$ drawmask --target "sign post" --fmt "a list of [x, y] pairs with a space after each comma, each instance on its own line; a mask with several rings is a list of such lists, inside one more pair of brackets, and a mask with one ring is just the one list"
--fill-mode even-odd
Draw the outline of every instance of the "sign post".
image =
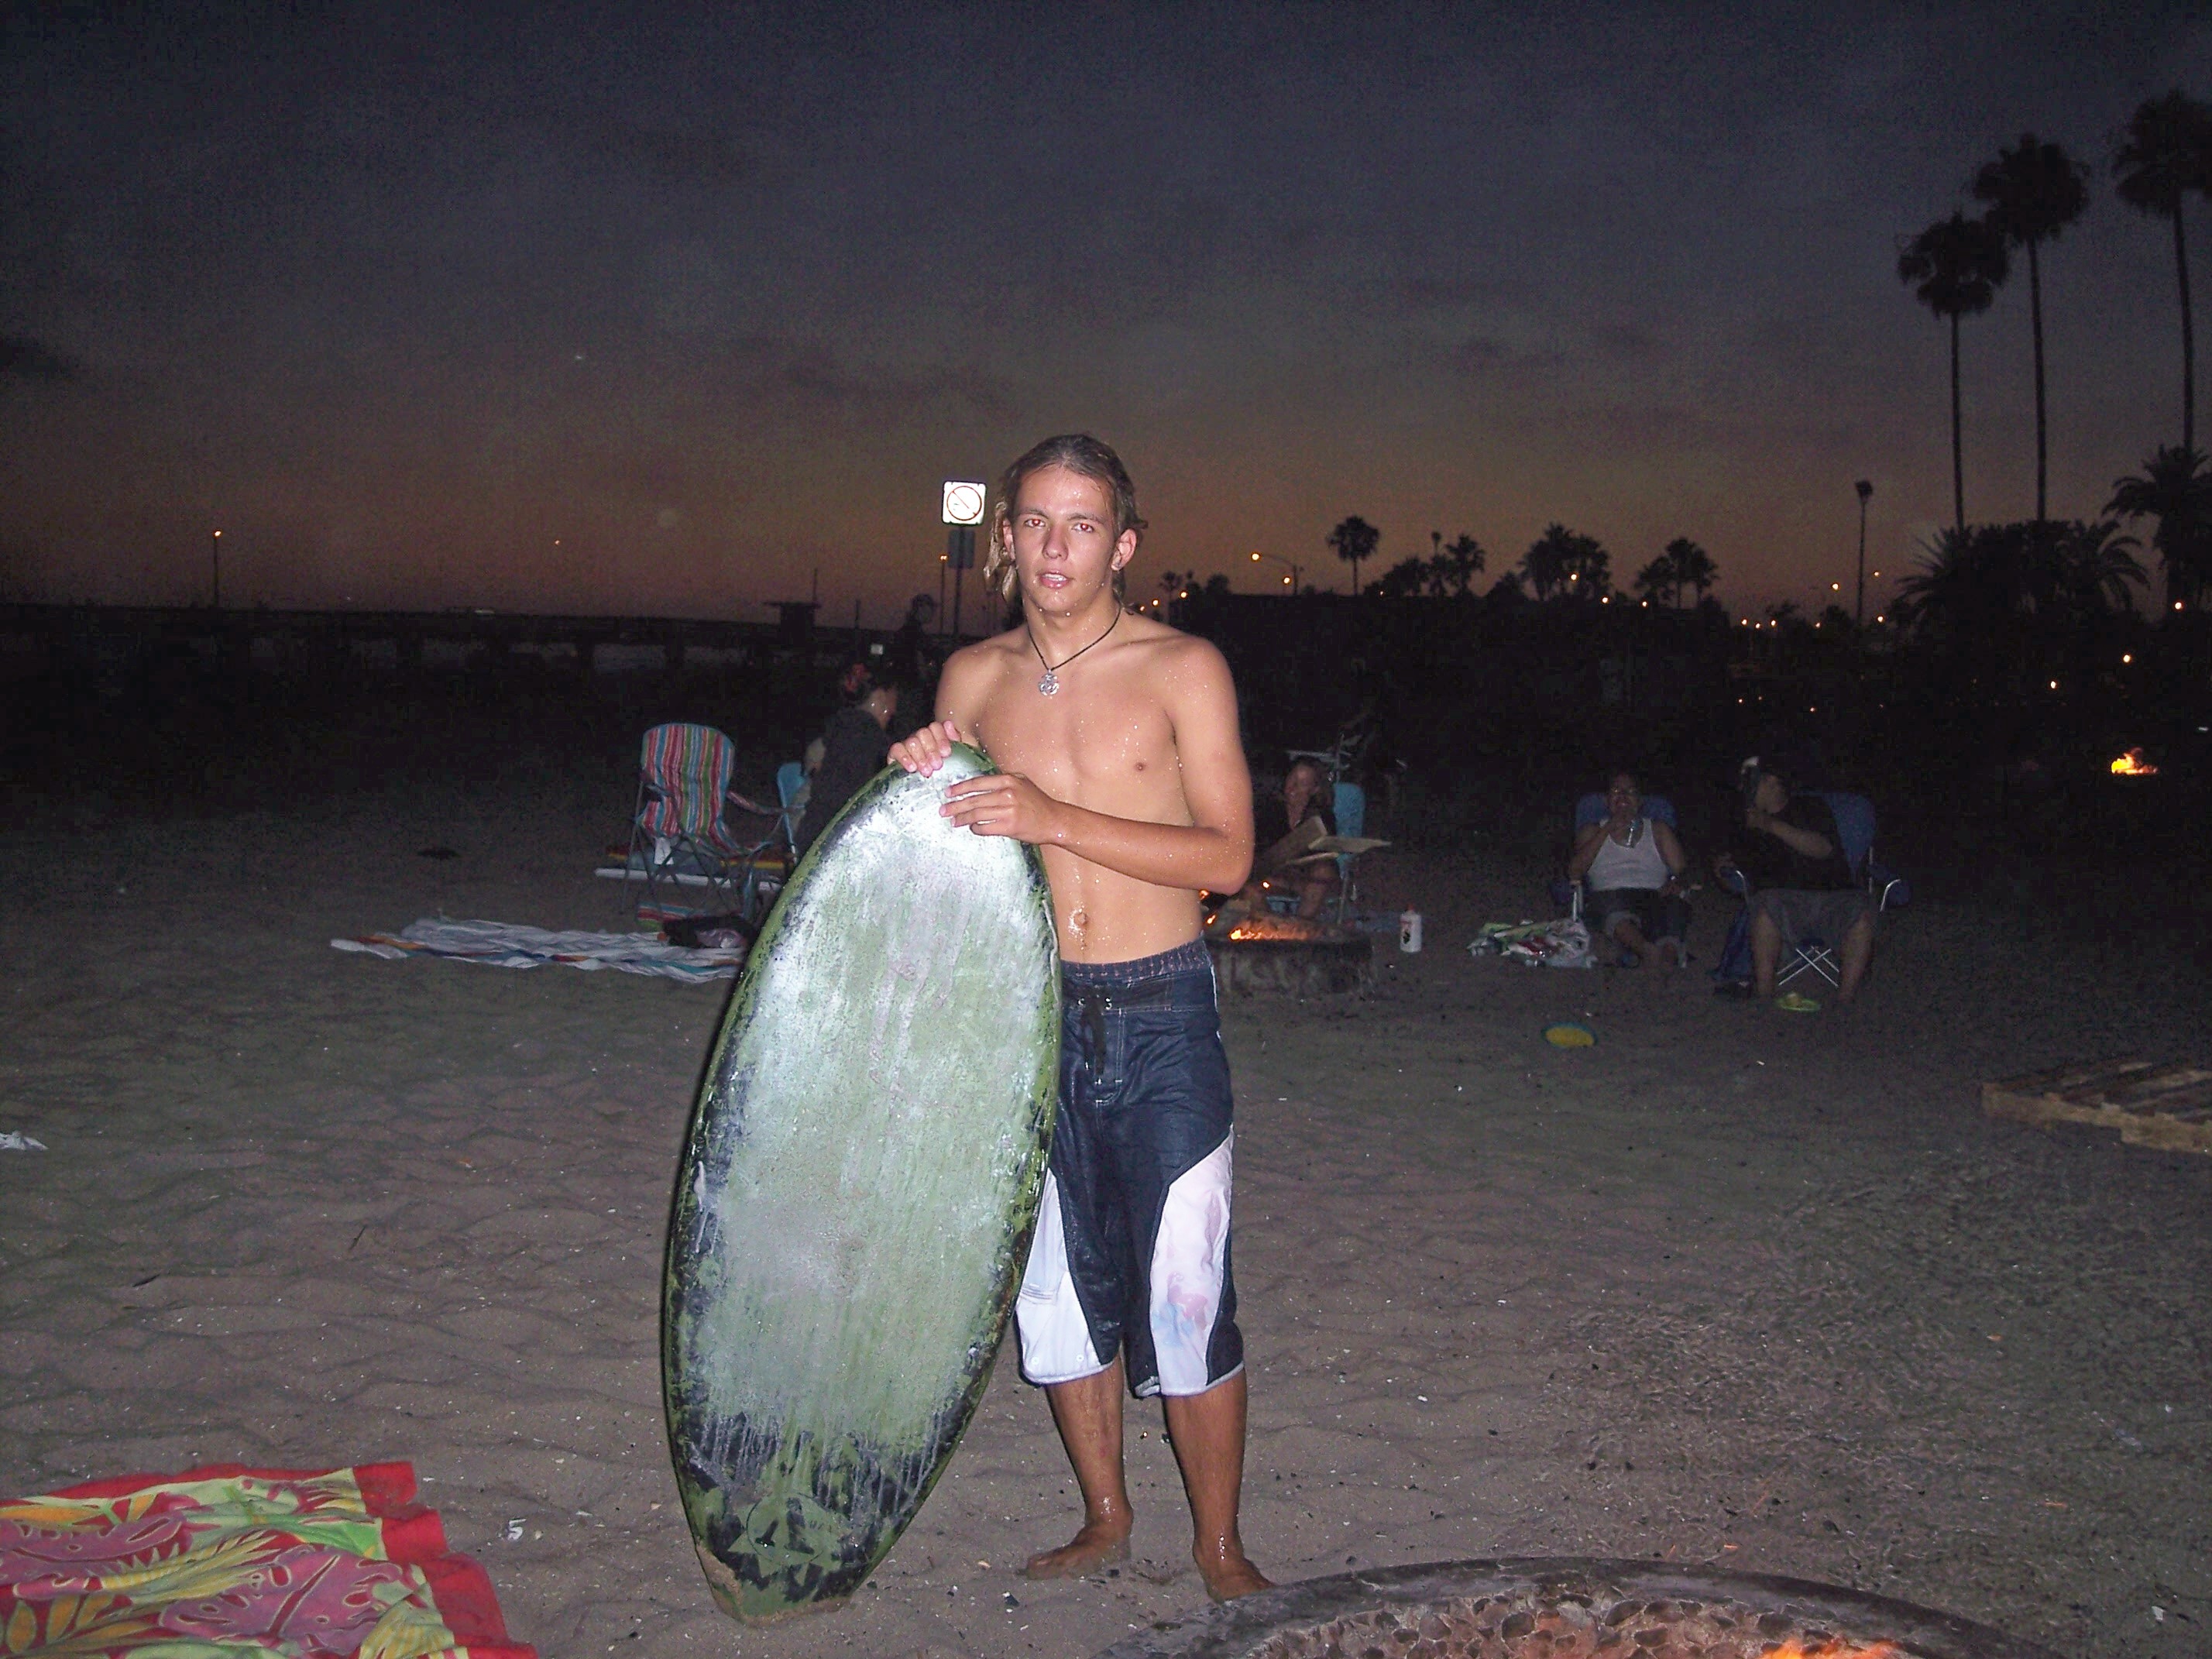
[[945, 481], [943, 492], [943, 521], [949, 526], [945, 564], [954, 572], [953, 638], [956, 649], [963, 639], [961, 619], [964, 571], [975, 565], [975, 527], [983, 522], [988, 488], [982, 483], [961, 481]]

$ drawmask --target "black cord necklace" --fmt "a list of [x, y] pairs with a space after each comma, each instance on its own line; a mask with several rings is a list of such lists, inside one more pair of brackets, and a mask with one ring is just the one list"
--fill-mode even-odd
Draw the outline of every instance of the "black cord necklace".
[[1055, 665], [1047, 660], [1026, 622], [1025, 633], [1044, 671], [1037, 684], [1040, 694], [1046, 696], [1055, 696], [1059, 689], [1058, 671], [1103, 641], [1114, 631], [1122, 613], [1122, 608], [1117, 602], [1113, 620], [1098, 637]]

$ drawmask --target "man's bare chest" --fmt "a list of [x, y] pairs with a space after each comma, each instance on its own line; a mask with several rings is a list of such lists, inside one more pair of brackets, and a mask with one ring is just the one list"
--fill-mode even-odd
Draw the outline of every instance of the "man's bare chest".
[[1026, 776], [1054, 799], [1121, 815], [1170, 822], [1182, 815], [1182, 799], [1174, 727], [1157, 700], [1091, 688], [1086, 696], [1065, 685], [1051, 696], [1038, 692], [1034, 677], [1009, 674], [988, 701], [976, 724], [984, 746], [999, 769]]

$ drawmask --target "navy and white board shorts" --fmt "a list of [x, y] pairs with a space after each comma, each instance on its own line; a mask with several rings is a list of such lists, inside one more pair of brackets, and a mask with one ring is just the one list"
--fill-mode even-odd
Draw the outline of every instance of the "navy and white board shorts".
[[1231, 1079], [1220, 1038], [1213, 970], [1202, 941], [1151, 957], [1109, 964], [1064, 963], [1060, 1102], [1037, 1225], [1016, 1309], [1024, 1377], [1040, 1386], [1073, 1381], [1103, 1371], [1126, 1348], [1127, 1385], [1137, 1397], [1200, 1394], [1241, 1370], [1243, 1357], [1231, 1277], [1230, 1218], [1233, 1140]]

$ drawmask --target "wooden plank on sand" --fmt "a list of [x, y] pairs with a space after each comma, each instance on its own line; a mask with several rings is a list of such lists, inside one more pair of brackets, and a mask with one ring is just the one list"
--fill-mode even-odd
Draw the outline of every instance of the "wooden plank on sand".
[[2045, 1127], [2059, 1122], [2076, 1122], [2117, 1129], [2124, 1143], [2166, 1150], [2212, 1152], [2212, 1072], [2179, 1062], [2127, 1060], [2054, 1067], [1982, 1085], [1984, 1114]]

